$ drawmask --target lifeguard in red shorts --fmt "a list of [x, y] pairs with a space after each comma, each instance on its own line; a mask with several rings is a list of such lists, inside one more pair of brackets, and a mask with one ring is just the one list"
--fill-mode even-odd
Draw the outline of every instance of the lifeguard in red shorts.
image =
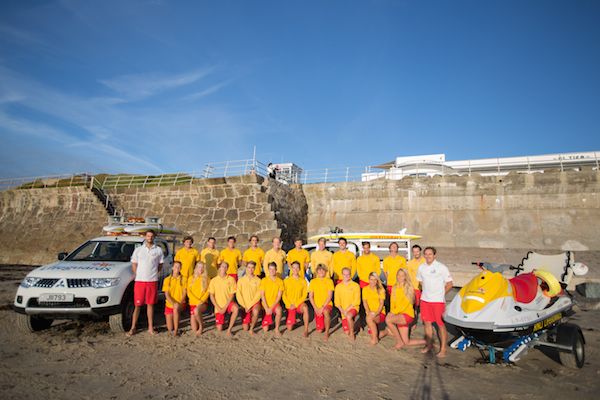
[[[362, 290], [362, 300], [365, 311], [366, 321], [371, 337], [370, 343], [373, 345], [377, 344], [379, 340], [379, 336], [378, 324], [383, 323], [386, 317], [386, 313], [384, 305], [386, 297], [386, 292], [377, 274], [373, 272], [369, 276], [369, 286], [364, 287]], [[385, 334], [385, 330], [383, 333], [382, 338]]]
[[165, 294], [165, 307], [164, 311], [168, 332], [174, 336], [179, 336], [179, 322], [182, 313], [186, 307], [187, 278], [181, 274], [182, 264], [178, 261], [174, 261], [172, 268], [172, 273], [164, 280], [162, 289]]
[[359, 280], [360, 288], [362, 288], [369, 285], [369, 276], [373, 271], [379, 275], [381, 272], [381, 266], [379, 257], [370, 251], [371, 246], [370, 242], [366, 241], [362, 242], [363, 250], [363, 254], [359, 256], [356, 262], [357, 267], [356, 269]]
[[191, 328], [197, 337], [203, 333], [204, 324], [203, 323], [203, 314], [207, 309], [207, 303], [209, 296], [209, 285], [210, 279], [205, 264], [202, 262], [198, 262], [195, 267], [193, 274], [188, 280], [187, 294], [189, 299]]
[[234, 300], [235, 293], [237, 288], [236, 281], [233, 277], [227, 275], [227, 271], [229, 267], [228, 263], [224, 261], [219, 265], [218, 275], [210, 280], [209, 289], [210, 299], [214, 306], [216, 329], [222, 331], [226, 313], [231, 313], [229, 324], [227, 331], [227, 336], [232, 336], [232, 330], [239, 311], [239, 307]]
[[284, 287], [283, 300], [287, 310], [287, 315], [286, 324], [288, 331], [291, 331], [296, 322], [296, 317], [297, 313], [301, 313], [303, 317], [304, 327], [304, 338], [308, 337], [309, 314], [307, 305], [305, 302], [307, 298], [308, 286], [304, 277], [300, 273], [301, 268], [298, 260], [291, 263], [291, 273], [284, 281]]
[[248, 331], [250, 335], [254, 335], [254, 328], [257, 322], [261, 307], [260, 301], [261, 301], [260, 287], [261, 279], [255, 274], [257, 265], [255, 261], [247, 261], [245, 268], [245, 275], [238, 280], [236, 295], [237, 302], [244, 312], [244, 316], [242, 320], [242, 324], [243, 330]]
[[409, 339], [409, 325], [414, 321], [415, 315], [414, 309], [415, 293], [411, 280], [406, 269], [399, 269], [396, 274], [394, 286], [392, 288], [392, 292], [390, 300], [390, 312], [386, 318], [387, 330], [392, 333], [396, 340], [395, 349], [400, 349], [405, 346], [424, 345], [426, 340]]
[[309, 300], [314, 310], [315, 318], [316, 330], [325, 333], [324, 340], [327, 341], [329, 337], [329, 333], [332, 307], [333, 307], [332, 301], [334, 289], [333, 281], [329, 278], [327, 267], [323, 264], [318, 264], [316, 267], [316, 271], [317, 277], [311, 280], [308, 288], [309, 296]]
[[262, 279], [260, 284], [261, 302], [265, 312], [262, 324], [263, 332], [267, 332], [270, 326], [273, 322], [273, 316], [275, 316], [275, 334], [281, 337], [280, 326], [282, 311], [280, 303], [283, 294], [284, 288], [283, 280], [278, 276], [279, 272], [277, 263], [271, 261], [267, 266], [268, 268], [266, 277]]
[[136, 332], [136, 326], [142, 306], [147, 305], [148, 332], [151, 334], [156, 334], [153, 324], [154, 306], [157, 302], [157, 299], [159, 274], [162, 269], [164, 259], [164, 255], [162, 249], [154, 243], [155, 232], [150, 230], [145, 233], [145, 241], [143, 245], [136, 248], [131, 257], [132, 267], [133, 273], [135, 277], [134, 290], [134, 309], [131, 328], [127, 333], [128, 337], [132, 335]]
[[426, 344], [422, 352], [430, 352], [433, 348], [433, 323], [437, 324], [440, 336], [440, 350], [437, 355], [440, 358], [445, 357], [447, 348], [448, 333], [443, 320], [443, 315], [445, 308], [445, 295], [453, 286], [452, 278], [447, 267], [443, 264], [436, 260], [436, 249], [432, 247], [425, 247], [424, 254], [425, 262], [419, 266], [417, 273], [417, 280], [421, 283], [422, 289], [420, 308], [421, 312], [421, 317], [424, 323]]
[[357, 317], [361, 302], [361, 290], [359, 285], [351, 280], [351, 269], [347, 267], [342, 269], [342, 282], [335, 287], [335, 296], [334, 301], [336, 306], [341, 314], [343, 330], [349, 337], [351, 341], [355, 341], [355, 333], [354, 329], [355, 323], [355, 318]]

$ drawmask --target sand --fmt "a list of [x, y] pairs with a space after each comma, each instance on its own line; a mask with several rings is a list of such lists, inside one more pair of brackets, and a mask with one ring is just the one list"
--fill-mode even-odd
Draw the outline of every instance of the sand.
[[[211, 325], [203, 337], [197, 338], [190, 334], [186, 322], [183, 337], [170, 338], [161, 326], [161, 333], [153, 337], [143, 332], [131, 338], [111, 333], [107, 322], [80, 322], [58, 321], [47, 331], [29, 335], [20, 335], [13, 330], [15, 314], [10, 308], [17, 285], [30, 268], [4, 265], [0, 270], [0, 397], [4, 399], [50, 398], [55, 399], [153, 398], [168, 399], [174, 398], [247, 399], [271, 398], [402, 399], [507, 399], [528, 398], [535, 399], [564, 398], [591, 399], [600, 397], [600, 311], [579, 309], [574, 319], [582, 328], [586, 339], [586, 364], [582, 370], [567, 369], [539, 350], [531, 350], [527, 356], [515, 365], [497, 365], [481, 364], [478, 351], [472, 349], [464, 353], [450, 349], [447, 358], [440, 361], [415, 349], [392, 351], [393, 340], [385, 338], [375, 347], [369, 346], [366, 334], [360, 333], [355, 343], [350, 343], [341, 330], [335, 330], [329, 342], [324, 343], [320, 334], [313, 331], [309, 339], [302, 339], [300, 329], [277, 339], [272, 333], [250, 337], [237, 326], [231, 339], [218, 334]], [[419, 325], [416, 335], [421, 336], [423, 328]]]

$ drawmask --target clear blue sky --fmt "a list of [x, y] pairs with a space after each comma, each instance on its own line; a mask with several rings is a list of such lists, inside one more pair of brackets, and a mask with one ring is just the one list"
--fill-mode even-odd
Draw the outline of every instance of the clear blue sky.
[[600, 150], [600, 1], [241, 1], [36, 1], [2, 0], [0, 10], [0, 177], [77, 172], [163, 172], [201, 170], [206, 162], [251, 157], [254, 144], [262, 161], [292, 161], [307, 169], [378, 164], [402, 155], [446, 153], [448, 159], [458, 159]]

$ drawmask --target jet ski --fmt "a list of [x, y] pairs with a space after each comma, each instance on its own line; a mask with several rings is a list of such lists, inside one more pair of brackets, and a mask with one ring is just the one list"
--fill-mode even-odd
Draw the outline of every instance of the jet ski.
[[[498, 358], [507, 363], [514, 363], [526, 354], [528, 349], [543, 346], [550, 347], [558, 351], [561, 362], [567, 366], [581, 368], [585, 362], [584, 339], [581, 329], [576, 325], [566, 322], [573, 313], [573, 300], [566, 288], [573, 275], [583, 275], [588, 272], [585, 264], [575, 263], [572, 251], [551, 256], [529, 252], [519, 266], [482, 262], [474, 262], [480, 271], [468, 284], [463, 287], [448, 306], [444, 316], [444, 321], [460, 332], [460, 336], [451, 343], [451, 347], [463, 351], [472, 346], [476, 347], [484, 359], [494, 364]], [[511, 273], [515, 274], [510, 278], [505, 277]]]

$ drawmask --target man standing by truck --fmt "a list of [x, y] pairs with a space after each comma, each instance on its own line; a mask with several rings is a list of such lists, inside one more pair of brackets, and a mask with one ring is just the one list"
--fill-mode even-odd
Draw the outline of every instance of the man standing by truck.
[[135, 333], [141, 307], [147, 305], [148, 332], [153, 335], [156, 334], [153, 324], [154, 305], [157, 301], [158, 286], [159, 274], [163, 267], [164, 257], [162, 249], [154, 243], [155, 232], [149, 229], [145, 234], [145, 240], [143, 244], [134, 250], [131, 259], [133, 272], [135, 277], [134, 290], [134, 309], [131, 330], [127, 332], [127, 336], [131, 336]]

